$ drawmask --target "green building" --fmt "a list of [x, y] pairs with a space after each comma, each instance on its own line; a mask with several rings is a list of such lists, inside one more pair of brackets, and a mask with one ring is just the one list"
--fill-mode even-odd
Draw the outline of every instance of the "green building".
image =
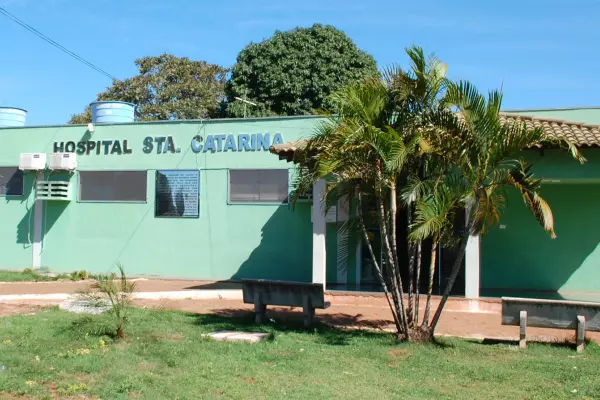
[[[361, 243], [351, 243], [349, 257], [338, 257], [337, 250], [344, 238], [337, 235], [336, 222], [344, 220], [344, 207], [338, 207], [324, 216], [320, 207], [313, 207], [311, 198], [303, 199], [293, 210], [288, 201], [295, 166], [285, 161], [298, 141], [310, 137], [319, 118], [307, 117], [125, 123], [103, 119], [87, 126], [0, 127], [0, 269], [47, 268], [53, 272], [84, 270], [93, 273], [111, 272], [121, 262], [129, 275], [213, 280], [258, 278], [326, 283], [331, 288], [369, 289], [375, 281]], [[600, 144], [600, 108], [563, 110], [524, 110], [517, 113], [549, 130], [566, 135], [581, 146], [588, 163], [582, 167], [557, 150], [529, 150], [524, 153], [534, 163], [536, 174], [545, 178], [544, 194], [554, 211], [558, 238], [551, 241], [528, 213], [518, 196], [509, 195], [509, 205], [499, 227], [482, 239], [473, 237], [468, 249], [464, 279], [464, 294], [469, 297], [507, 295], [517, 291], [557, 293], [564, 297], [583, 297], [600, 293], [600, 213], [594, 211], [600, 194], [600, 150], [593, 148]], [[325, 182], [317, 182], [312, 190], [315, 199], [324, 191]], [[437, 273], [444, 277], [443, 260]]]

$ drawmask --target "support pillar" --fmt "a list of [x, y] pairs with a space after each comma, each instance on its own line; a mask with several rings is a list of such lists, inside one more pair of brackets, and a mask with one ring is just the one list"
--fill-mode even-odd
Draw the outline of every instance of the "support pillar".
[[43, 225], [43, 200], [36, 200], [37, 194], [37, 182], [44, 179], [44, 174], [41, 170], [36, 173], [35, 186], [33, 189], [34, 200], [33, 213], [33, 231], [32, 254], [32, 269], [40, 269], [41, 265], [42, 239]]
[[480, 236], [470, 236], [467, 243], [465, 257], [465, 298], [475, 299], [479, 298], [480, 284]]
[[326, 184], [325, 180], [321, 179], [313, 184], [313, 203], [312, 212], [313, 234], [313, 248], [312, 267], [313, 271], [312, 278], [312, 283], [321, 283], [325, 288], [326, 278], [326, 220], [323, 205], [323, 201], [325, 194]]

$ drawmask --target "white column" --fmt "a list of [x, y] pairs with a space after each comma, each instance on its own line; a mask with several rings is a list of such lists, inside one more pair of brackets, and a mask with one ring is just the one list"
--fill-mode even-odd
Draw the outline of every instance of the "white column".
[[[348, 246], [348, 240], [349, 234], [347, 229], [342, 232], [337, 231], [337, 283], [347, 283], [348, 277], [347, 271], [349, 266], [348, 263], [349, 257], [340, 257], [340, 251], [345, 245], [346, 249], [345, 251], [349, 253], [351, 250]], [[339, 201], [337, 207], [337, 220], [338, 224], [342, 224], [348, 220], [349, 214], [349, 204], [347, 198], [345, 197]]]
[[466, 246], [465, 261], [465, 298], [479, 298], [480, 280], [480, 236], [470, 236]]
[[[42, 238], [43, 222], [43, 200], [36, 200], [37, 194], [37, 187], [33, 187], [34, 200], [33, 215], [33, 232], [32, 255], [32, 269], [39, 269], [41, 265]], [[36, 178], [35, 182], [40, 181], [44, 179], [44, 173], [40, 171], [36, 173]]]
[[325, 180], [322, 179], [313, 184], [313, 203], [312, 212], [313, 234], [313, 257], [312, 264], [313, 272], [312, 283], [321, 283], [325, 287], [326, 279], [326, 221], [323, 206], [323, 199], [325, 194], [326, 184]]

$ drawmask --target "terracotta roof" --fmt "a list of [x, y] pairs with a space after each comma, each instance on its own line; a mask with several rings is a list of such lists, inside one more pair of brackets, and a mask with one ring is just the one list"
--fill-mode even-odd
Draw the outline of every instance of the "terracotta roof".
[[[558, 137], [562, 136], [567, 138], [578, 147], [600, 147], [600, 125], [594, 125], [556, 119], [527, 116], [511, 113], [500, 112], [500, 118], [502, 122], [509, 123], [519, 121], [526, 123], [528, 127], [540, 127], [550, 136]], [[269, 149], [271, 153], [279, 155], [280, 159], [286, 159], [291, 162], [294, 152], [305, 147], [307, 140], [300, 140], [276, 145], [272, 145]]]
[[511, 123], [516, 121], [520, 121], [527, 124], [528, 127], [536, 128], [541, 127], [547, 135], [557, 137], [565, 137], [578, 147], [600, 147], [600, 125], [594, 125], [556, 119], [535, 117], [503, 112], [500, 115], [501, 120], [507, 123]]

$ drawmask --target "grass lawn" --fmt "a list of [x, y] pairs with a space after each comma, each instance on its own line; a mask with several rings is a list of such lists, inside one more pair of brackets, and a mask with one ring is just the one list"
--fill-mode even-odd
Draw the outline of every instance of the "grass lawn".
[[[0, 370], [0, 398], [56, 398], [60, 397], [116, 399], [124, 398], [164, 399], [234, 398], [279, 399], [526, 399], [597, 398], [600, 394], [600, 347], [591, 343], [581, 356], [571, 348], [559, 345], [533, 344], [525, 351], [517, 351], [514, 345], [493, 344], [444, 339], [441, 345], [395, 345], [389, 335], [365, 332], [345, 332], [321, 326], [309, 331], [280, 322], [260, 328], [252, 325], [252, 317], [236, 319], [211, 315], [197, 315], [181, 312], [136, 309], [132, 311], [126, 339], [116, 342], [102, 334], [102, 326], [107, 316], [91, 317], [70, 314], [54, 309], [45, 309], [35, 314], [0, 318], [0, 364], [8, 366], [5, 371]], [[261, 330], [272, 333], [272, 340], [258, 344], [224, 343], [207, 340], [201, 334], [220, 329]]]
[[23, 271], [0, 271], [0, 282], [34, 282], [55, 281], [63, 279], [78, 280], [81, 278], [79, 276], [75, 276], [78, 272], [71, 274], [64, 274], [66, 273], [51, 275], [51, 276], [40, 274], [38, 272], [27, 269]]

